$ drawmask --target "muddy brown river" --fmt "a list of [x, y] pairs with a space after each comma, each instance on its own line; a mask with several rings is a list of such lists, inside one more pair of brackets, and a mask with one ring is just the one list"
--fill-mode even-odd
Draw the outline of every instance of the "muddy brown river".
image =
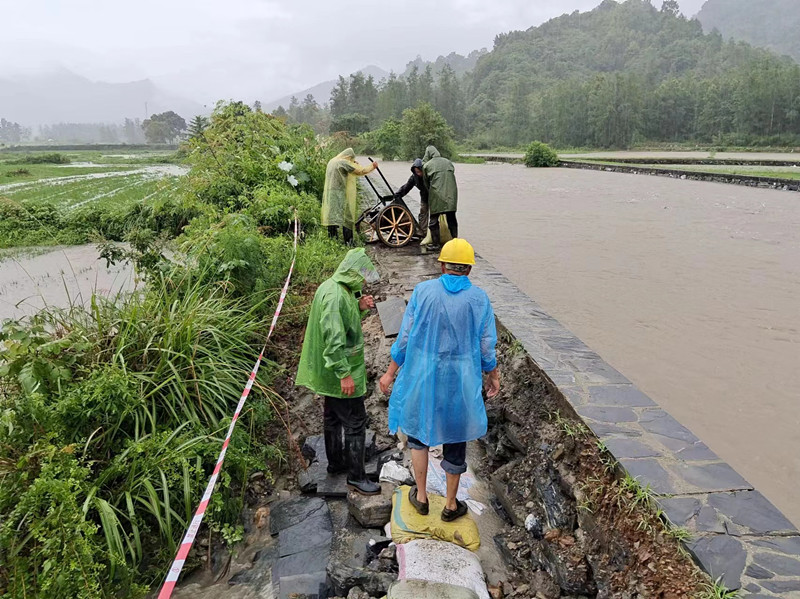
[[[796, 525], [800, 525], [800, 293], [800, 194], [635, 175], [561, 169], [527, 169], [521, 166], [456, 164], [461, 235], [530, 296], [708, 444], [779, 507]], [[382, 169], [396, 187], [409, 176], [408, 163], [383, 163]]]

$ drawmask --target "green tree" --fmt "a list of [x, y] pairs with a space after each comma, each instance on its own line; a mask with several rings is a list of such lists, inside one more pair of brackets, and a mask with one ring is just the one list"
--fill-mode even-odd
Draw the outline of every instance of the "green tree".
[[457, 134], [463, 134], [465, 125], [464, 118], [464, 103], [462, 94], [457, 77], [454, 70], [446, 63], [440, 73], [435, 95], [435, 107], [452, 127]]
[[174, 143], [180, 138], [181, 134], [187, 130], [187, 125], [184, 119], [171, 110], [163, 113], [153, 115], [144, 121], [142, 126], [148, 143], [152, 144], [161, 143]]
[[10, 144], [15, 143], [20, 143], [26, 135], [27, 130], [18, 123], [9, 121], [4, 118], [0, 118], [0, 143]]
[[400, 129], [401, 143], [401, 156], [406, 159], [411, 159], [423, 156], [425, 149], [428, 145], [435, 145], [442, 155], [446, 157], [452, 157], [454, 153], [453, 144], [453, 131], [444, 118], [428, 103], [422, 103], [415, 108], [406, 109], [403, 113]]
[[196, 115], [190, 122], [188, 132], [189, 137], [193, 139], [201, 137], [208, 126], [209, 122], [207, 118], [200, 115]]

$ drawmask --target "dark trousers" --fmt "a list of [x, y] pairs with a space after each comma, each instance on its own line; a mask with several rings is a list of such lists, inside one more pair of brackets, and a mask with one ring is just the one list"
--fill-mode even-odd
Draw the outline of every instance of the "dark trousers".
[[[440, 214], [430, 214], [429, 228], [431, 232], [431, 237], [434, 244], [439, 245], [441, 240], [439, 218]], [[451, 236], [454, 238], [458, 237], [458, 222], [456, 216], [456, 211], [442, 213], [446, 216], [447, 223]]]
[[[353, 240], [353, 230], [346, 227], [342, 227], [343, 237], [344, 243], [348, 244], [352, 244]], [[329, 237], [334, 238], [334, 239], [338, 237], [338, 231], [339, 227], [334, 225], [335, 226], [328, 226], [328, 231]]]
[[421, 202], [418, 221], [419, 225], [418, 234], [424, 239], [427, 234], [429, 222], [429, 206], [427, 202]]
[[[351, 480], [363, 480], [365, 436], [367, 417], [364, 401], [364, 397], [350, 398], [337, 398], [324, 396], [324, 435], [326, 451], [328, 462], [328, 471], [332, 473], [348, 470]], [[344, 428], [344, 440], [342, 434]]]
[[364, 397], [352, 398], [335, 398], [326, 396], [324, 399], [324, 426], [325, 430], [332, 431], [344, 429], [344, 434], [348, 435], [353, 434], [360, 434], [366, 431], [367, 414], [365, 408]]
[[[443, 444], [443, 453], [442, 468], [446, 473], [454, 475], [460, 475], [467, 471], [466, 458], [466, 442], [449, 444]], [[419, 450], [427, 450], [429, 447], [412, 437], [408, 437], [408, 445], [410, 449]]]

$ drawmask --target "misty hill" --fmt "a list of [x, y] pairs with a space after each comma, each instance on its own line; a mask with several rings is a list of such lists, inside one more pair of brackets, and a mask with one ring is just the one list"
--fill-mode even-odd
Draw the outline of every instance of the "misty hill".
[[474, 68], [481, 57], [488, 53], [487, 49], [473, 51], [466, 56], [463, 56], [454, 52], [444, 56], [440, 56], [434, 61], [425, 61], [419, 56], [414, 60], [408, 63], [404, 72], [403, 77], [409, 75], [414, 67], [417, 67], [418, 71], [424, 71], [429, 64], [432, 68], [432, 73], [437, 77], [446, 65], [450, 67], [457, 76], [462, 76], [469, 72]]
[[706, 31], [717, 29], [724, 37], [742, 40], [754, 45], [770, 49], [778, 53], [790, 55], [800, 63], [800, 3], [796, 0], [708, 0], [697, 16]]
[[[302, 101], [308, 95], [312, 95], [317, 102], [322, 105], [328, 102], [332, 91], [337, 84], [337, 80], [330, 80], [318, 84], [314, 86], [266, 103], [262, 106], [265, 111], [271, 111], [281, 106], [288, 107], [292, 97], [296, 97], [298, 101]], [[352, 74], [361, 73], [366, 77], [372, 76], [376, 82], [384, 78], [388, 77], [389, 73], [377, 66], [371, 65]]]
[[171, 95], [161, 90], [150, 80], [122, 83], [95, 82], [62, 68], [47, 72], [14, 77], [0, 78], [0, 116], [27, 126], [57, 123], [120, 123], [126, 118], [145, 118], [145, 102], [149, 115], [170, 110], [177, 112], [188, 121], [192, 116], [205, 112], [204, 108], [198, 103]]
[[564, 15], [535, 28], [498, 35], [492, 51], [480, 59], [470, 76], [466, 118], [471, 125], [473, 138], [485, 144], [522, 143], [527, 139], [546, 139], [563, 146], [626, 146], [636, 140], [709, 140], [730, 136], [731, 143], [749, 144], [755, 138], [788, 135], [800, 140], [800, 119], [796, 108], [800, 103], [800, 68], [796, 63], [740, 42], [727, 42], [718, 34], [705, 35], [699, 22], [681, 17], [672, 2], [659, 11], [647, 0], [628, 0], [621, 4], [607, 0], [590, 12]]

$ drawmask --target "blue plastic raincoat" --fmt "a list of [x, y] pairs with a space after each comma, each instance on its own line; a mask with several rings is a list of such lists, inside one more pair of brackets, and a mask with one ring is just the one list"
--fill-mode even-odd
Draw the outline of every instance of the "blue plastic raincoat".
[[389, 429], [394, 434], [399, 429], [429, 446], [470, 441], [481, 437], [487, 433], [487, 419], [482, 393], [482, 372], [490, 372], [497, 367], [496, 350], [497, 336], [494, 314], [487, 293], [472, 285], [467, 276], [448, 275], [416, 285], [406, 311], [398, 338], [391, 350], [392, 358], [401, 368], [394, 385], [389, 408]]

